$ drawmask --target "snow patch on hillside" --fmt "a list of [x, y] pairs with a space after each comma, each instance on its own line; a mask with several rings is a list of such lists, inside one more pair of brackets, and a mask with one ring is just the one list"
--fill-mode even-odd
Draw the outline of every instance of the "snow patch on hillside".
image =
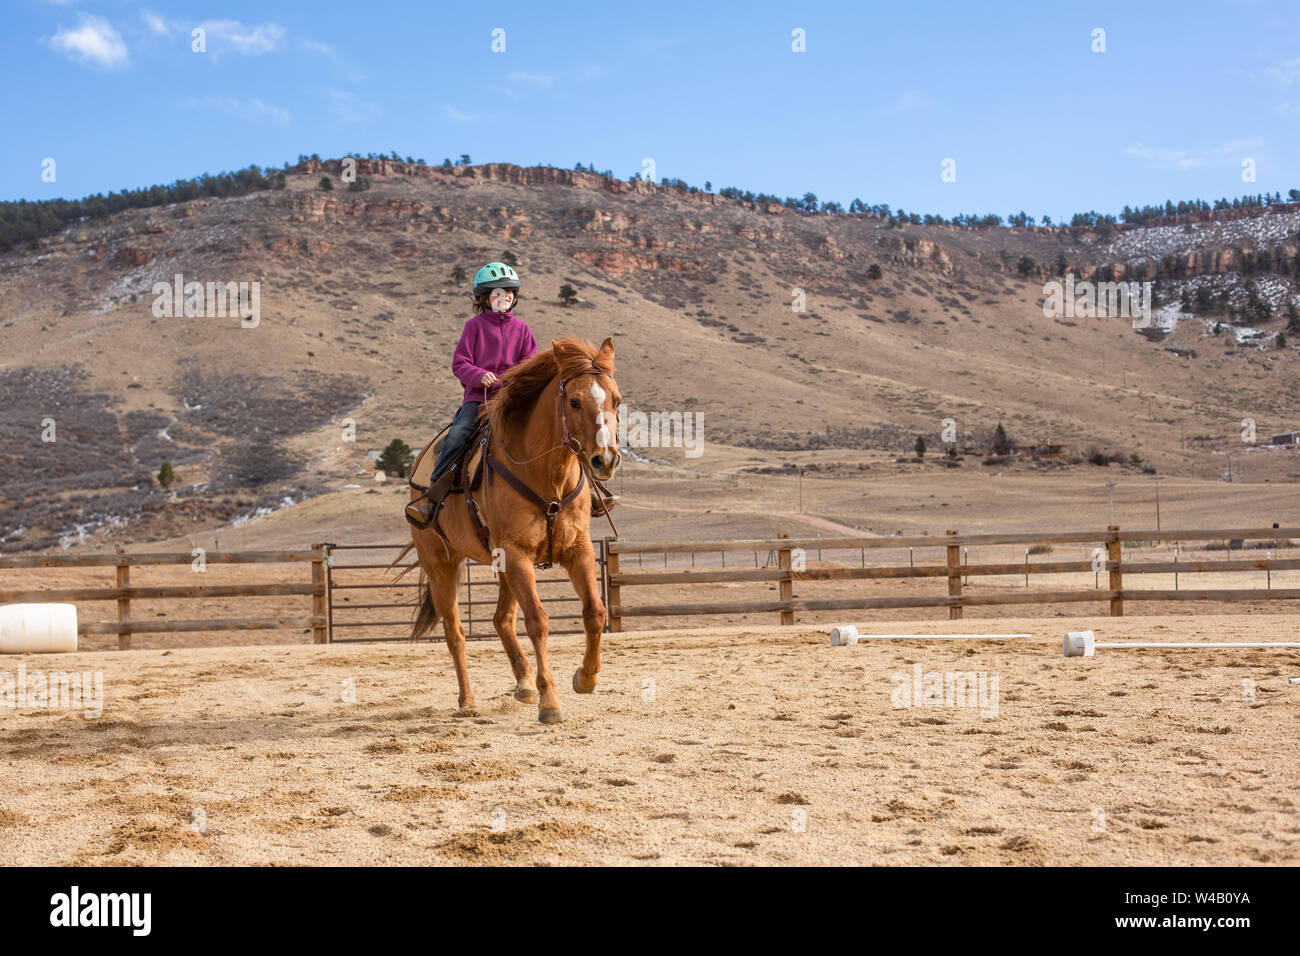
[[1120, 234], [1106, 248], [1106, 254], [1117, 260], [1148, 258], [1160, 259], [1169, 254], [1185, 254], [1197, 249], [1231, 247], [1272, 247], [1300, 233], [1300, 212], [1289, 212], [1216, 222], [1208, 222], [1134, 229]]

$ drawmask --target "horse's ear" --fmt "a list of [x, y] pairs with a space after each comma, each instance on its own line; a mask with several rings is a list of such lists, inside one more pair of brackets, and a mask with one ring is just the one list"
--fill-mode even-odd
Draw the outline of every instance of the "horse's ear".
[[611, 337], [607, 337], [602, 343], [597, 355], [597, 360], [603, 360], [612, 367], [615, 350], [614, 344]]

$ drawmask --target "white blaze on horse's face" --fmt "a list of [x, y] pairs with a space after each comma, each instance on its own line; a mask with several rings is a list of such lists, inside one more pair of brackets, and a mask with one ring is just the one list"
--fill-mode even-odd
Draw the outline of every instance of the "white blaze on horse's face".
[[606, 422], [606, 414], [604, 408], [604, 404], [607, 396], [604, 390], [594, 378], [590, 390], [597, 409], [596, 418], [597, 431], [595, 440], [597, 445], [600, 449], [608, 449], [614, 440], [612, 432]]

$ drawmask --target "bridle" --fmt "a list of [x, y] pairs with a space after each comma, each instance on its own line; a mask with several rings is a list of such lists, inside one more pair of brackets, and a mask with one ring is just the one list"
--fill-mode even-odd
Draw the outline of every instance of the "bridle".
[[[561, 432], [560, 443], [524, 461], [518, 461], [509, 452], [503, 436], [497, 436], [504, 455], [512, 463], [518, 465], [527, 464], [563, 448], [571, 452], [580, 464], [580, 479], [576, 487], [562, 498], [548, 501], [537, 494], [491, 455], [490, 445], [484, 448], [489, 471], [488, 478], [490, 485], [493, 474], [498, 474], [519, 493], [541, 509], [546, 520], [547, 536], [547, 561], [536, 566], [547, 569], [553, 565], [553, 541], [555, 521], [560, 511], [577, 497], [588, 481], [590, 468], [582, 442], [578, 437], [570, 434], [563, 404], [567, 393], [566, 388], [571, 380], [589, 374], [607, 374], [593, 363], [587, 368], [561, 380], [557, 393], [557, 411]], [[602, 495], [598, 495], [604, 515], [609, 522], [616, 539], [618, 532]], [[590, 478], [595, 488], [595, 479], [593, 474]]]

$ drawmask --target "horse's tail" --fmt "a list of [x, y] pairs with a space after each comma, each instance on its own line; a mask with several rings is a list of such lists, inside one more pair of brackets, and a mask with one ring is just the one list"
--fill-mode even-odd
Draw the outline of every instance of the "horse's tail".
[[[420, 568], [419, 581], [419, 596], [415, 602], [416, 612], [412, 625], [411, 640], [414, 641], [431, 634], [437, 625], [439, 618], [432, 597], [429, 581], [422, 568]], [[416, 547], [412, 541], [404, 547], [390, 565], [390, 569], [394, 568]], [[399, 580], [412, 569], [419, 566], [418, 562], [402, 569], [396, 576]]]
[[[390, 570], [397, 567], [402, 560], [415, 548], [415, 544], [413, 540], [404, 547], [389, 565]], [[404, 568], [395, 576], [398, 581], [418, 565], [411, 565]]]
[[421, 572], [420, 598], [417, 611], [412, 628], [412, 641], [428, 635], [431, 635], [438, 622], [438, 615], [432, 599], [430, 584]]

